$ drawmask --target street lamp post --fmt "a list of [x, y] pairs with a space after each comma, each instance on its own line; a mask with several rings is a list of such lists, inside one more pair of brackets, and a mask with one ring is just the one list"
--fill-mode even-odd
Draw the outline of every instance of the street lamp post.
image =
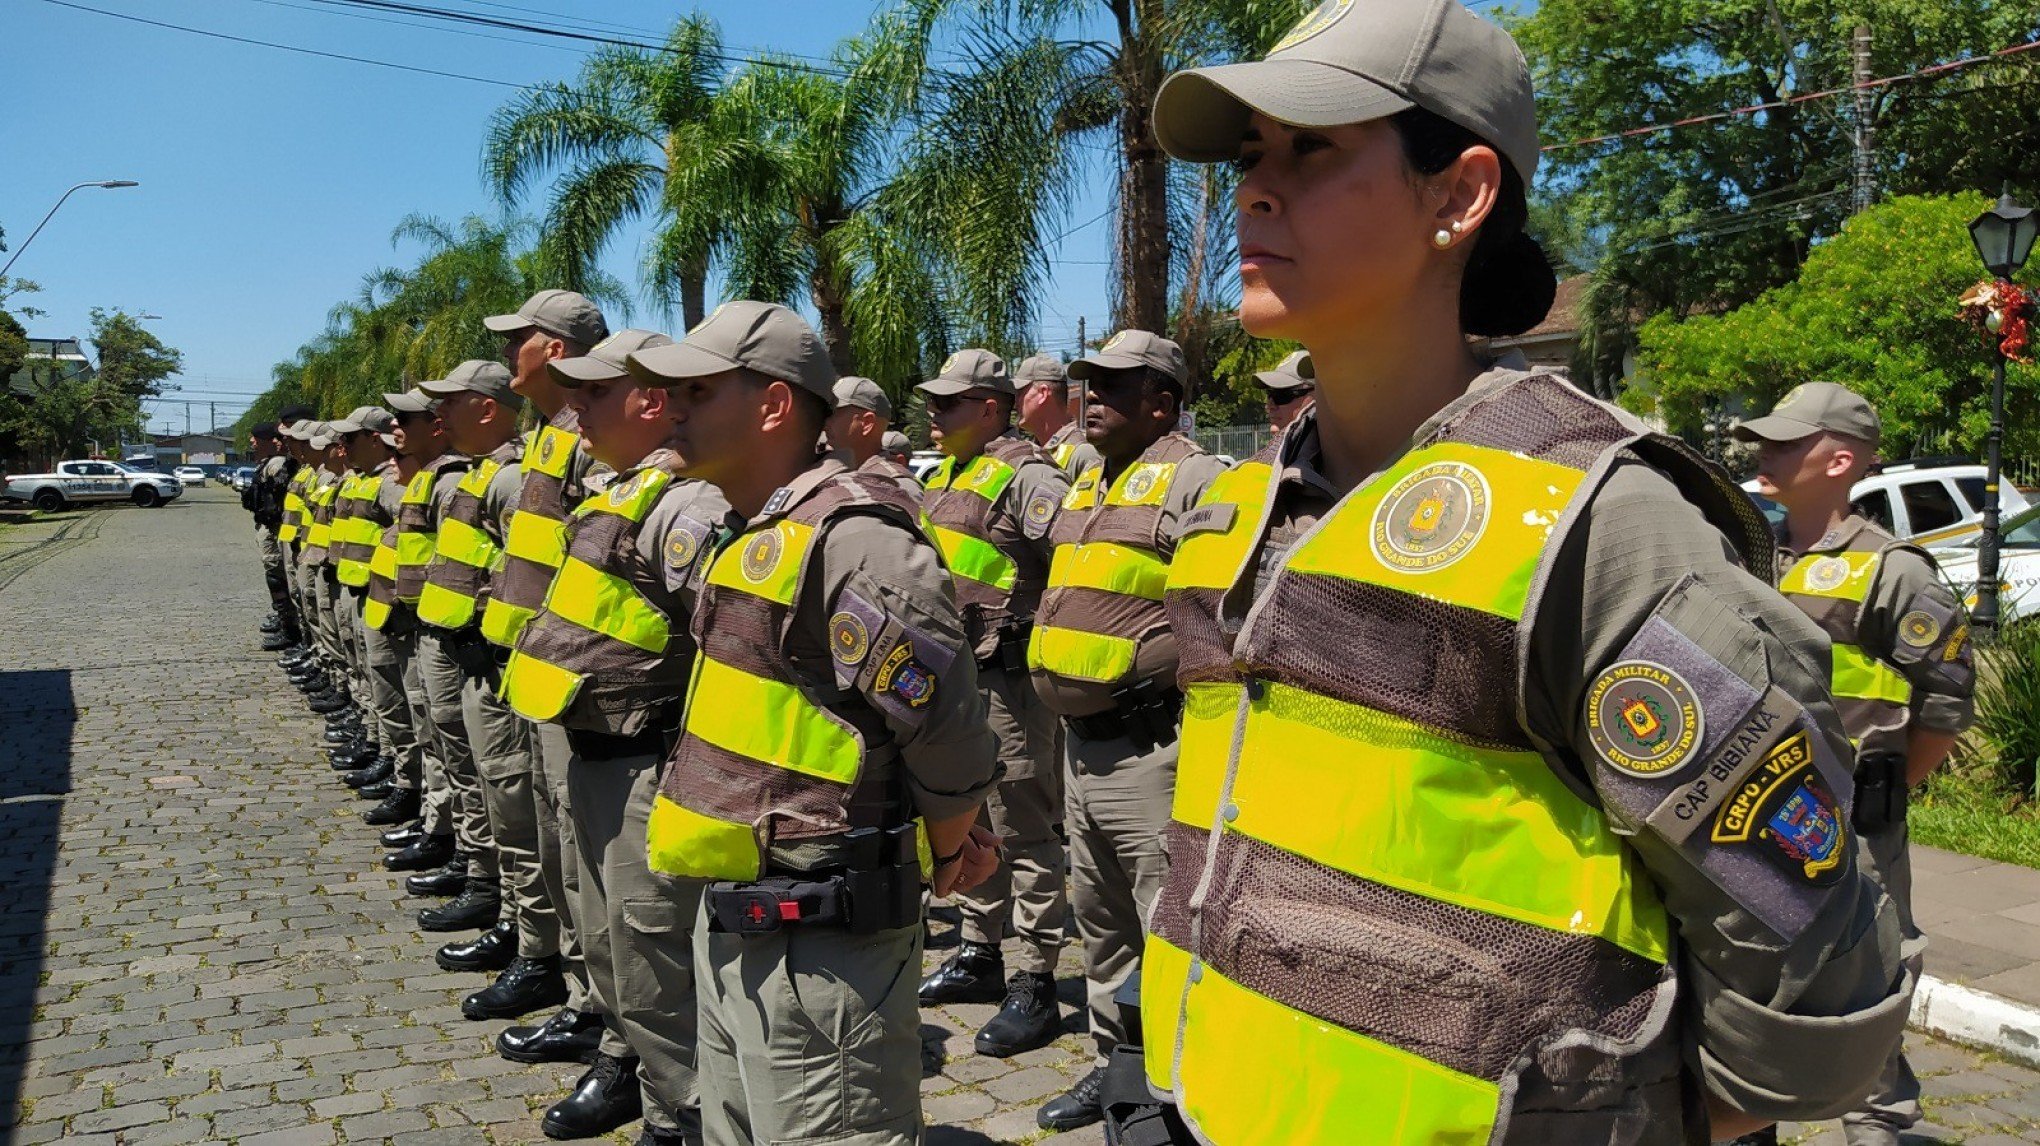
[[[1977, 603], [1971, 620], [1980, 639], [1988, 639], [1996, 634], [2000, 618], [2000, 504], [2001, 450], [2004, 425], [2004, 399], [2006, 359], [2000, 344], [1993, 340], [1993, 374], [1990, 428], [1987, 441], [1985, 500], [1979, 549]], [[1968, 228], [1983, 264], [1999, 283], [2006, 283], [2026, 261], [2040, 228], [2040, 217], [2031, 209], [2016, 205], [2006, 190], [1996, 205], [1973, 220]]]
[[139, 185], [137, 181], [130, 180], [83, 181], [68, 189], [14, 252], [5, 265], [0, 267], [0, 277], [4, 277], [14, 263], [72, 193], [82, 188], [91, 187], [110, 189], [135, 187]]

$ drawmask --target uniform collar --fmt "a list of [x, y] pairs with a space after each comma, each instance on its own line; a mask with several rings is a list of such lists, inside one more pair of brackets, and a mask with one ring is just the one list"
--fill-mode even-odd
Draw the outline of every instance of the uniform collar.
[[828, 482], [851, 472], [835, 455], [825, 455], [791, 481], [773, 492], [768, 498], [760, 514], [747, 522], [747, 528], [755, 528], [774, 519], [782, 517]]
[[1832, 528], [1806, 551], [1807, 553], [1840, 551], [1847, 548], [1852, 541], [1867, 527], [1872, 523], [1860, 514], [1851, 514], [1839, 524]]
[[[1395, 465], [1409, 451], [1437, 435], [1446, 424], [1495, 391], [1535, 374], [1520, 351], [1511, 350], [1490, 362], [1488, 368], [1474, 378], [1463, 393], [1422, 423], [1405, 444], [1384, 460], [1368, 481]], [[1282, 482], [1298, 482], [1317, 489], [1336, 500], [1342, 496], [1323, 474], [1321, 441], [1316, 426], [1318, 407], [1316, 403], [1302, 412], [1285, 432], [1278, 450], [1278, 479]]]

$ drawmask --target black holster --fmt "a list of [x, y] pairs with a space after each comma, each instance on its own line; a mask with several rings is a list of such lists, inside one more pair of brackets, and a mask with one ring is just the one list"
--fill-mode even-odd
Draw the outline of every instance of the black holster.
[[1129, 1040], [1116, 1047], [1107, 1062], [1100, 1098], [1104, 1116], [1106, 1146], [1194, 1146], [1195, 1141], [1174, 1105], [1155, 1096], [1146, 1082], [1139, 999], [1140, 978], [1137, 971], [1113, 997]]
[[917, 844], [917, 827], [911, 823], [891, 827], [855, 829], [845, 834], [851, 855], [842, 871], [791, 874], [744, 882], [717, 881], [706, 892], [710, 931], [746, 935], [767, 935], [788, 926], [834, 926], [858, 935], [913, 926], [920, 922], [922, 884]]
[[1010, 674], [1025, 674], [1027, 670], [1027, 650], [1033, 627], [1032, 618], [1009, 618], [1000, 621], [996, 630], [996, 645], [992, 653], [978, 660], [978, 668], [983, 669], [998, 668]]
[[1855, 797], [1852, 823], [1859, 835], [1880, 832], [1905, 821], [1907, 795], [1906, 758], [1903, 754], [1886, 752], [1865, 755], [1859, 759], [1854, 777]]
[[445, 640], [453, 660], [464, 674], [493, 680], [500, 675], [496, 647], [475, 629], [465, 629], [448, 635]]

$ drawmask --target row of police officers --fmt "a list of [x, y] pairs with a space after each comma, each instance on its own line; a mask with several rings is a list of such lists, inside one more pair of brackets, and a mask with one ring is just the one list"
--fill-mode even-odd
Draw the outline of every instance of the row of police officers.
[[[1477, 353], [1471, 337], [1520, 334], [1550, 308], [1551, 267], [1522, 229], [1538, 151], [1527, 67], [1508, 35], [1451, 0], [1325, 0], [1262, 61], [1182, 72], [1160, 90], [1156, 137], [1178, 159], [1237, 164], [1242, 324], [1307, 348], [1261, 378], [1279, 439], [1233, 467], [1179, 433], [1187, 378], [1181, 348], [1153, 332], [1123, 330], [1075, 363], [962, 350], [919, 387], [942, 462], [917, 482], [886, 443], [892, 402], [873, 380], [837, 377], [814, 330], [782, 306], [728, 302], [683, 338], [609, 328], [586, 298], [549, 290], [489, 323], [505, 350], [333, 421], [278, 426], [253, 499], [271, 544], [284, 664], [327, 718], [335, 767], [367, 796], [414, 894], [447, 896], [419, 925], [480, 933], [439, 950], [442, 967], [498, 973], [462, 1005], [477, 1020], [559, 1010], [497, 1039], [509, 1059], [591, 1064], [542, 1124], [555, 1138], [597, 1135], [642, 1115], [644, 1141], [908, 1143], [921, 1137], [919, 1002], [1000, 1001], [974, 1049], [1011, 1056], [1059, 1036], [1055, 979], [1064, 947], [1080, 949], [1094, 1069], [1039, 1111], [1050, 1130], [1109, 1119], [1115, 1141], [1679, 1143], [1762, 1133], [1774, 1119], [1843, 1116], [1852, 1143], [1890, 1142], [1919, 1112], [1899, 1043], [1923, 945], [1907, 905], [1904, 800], [1970, 719], [1968, 622], [1926, 556], [1851, 514], [1847, 492], [1876, 456], [1876, 413], [1841, 386], [1805, 385], [1740, 432], [1759, 445], [1760, 485], [1788, 511], [1782, 538], [1714, 465], [1550, 371]], [[922, 979], [924, 892], [960, 903], [961, 946]]]

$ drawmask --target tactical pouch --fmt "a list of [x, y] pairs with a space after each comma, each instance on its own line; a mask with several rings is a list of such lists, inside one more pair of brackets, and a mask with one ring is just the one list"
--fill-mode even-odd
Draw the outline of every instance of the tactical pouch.
[[841, 874], [810, 874], [769, 878], [746, 882], [718, 881], [706, 891], [711, 931], [747, 935], [771, 934], [789, 926], [837, 926], [856, 934], [870, 934], [919, 924], [922, 889], [915, 824], [905, 824], [886, 829], [868, 828], [846, 832], [851, 858]]
[[1906, 758], [1900, 753], [1878, 753], [1865, 756], [1859, 760], [1855, 775], [1855, 803], [1851, 822], [1858, 833], [1868, 834], [1881, 832], [1905, 820], [1906, 783], [1905, 776]]
[[1113, 997], [1125, 1031], [1129, 1032], [1129, 1040], [1115, 1048], [1107, 1063], [1100, 1094], [1107, 1146], [1194, 1146], [1195, 1141], [1174, 1105], [1155, 1096], [1146, 1081], [1139, 998], [1140, 977], [1137, 970]]

